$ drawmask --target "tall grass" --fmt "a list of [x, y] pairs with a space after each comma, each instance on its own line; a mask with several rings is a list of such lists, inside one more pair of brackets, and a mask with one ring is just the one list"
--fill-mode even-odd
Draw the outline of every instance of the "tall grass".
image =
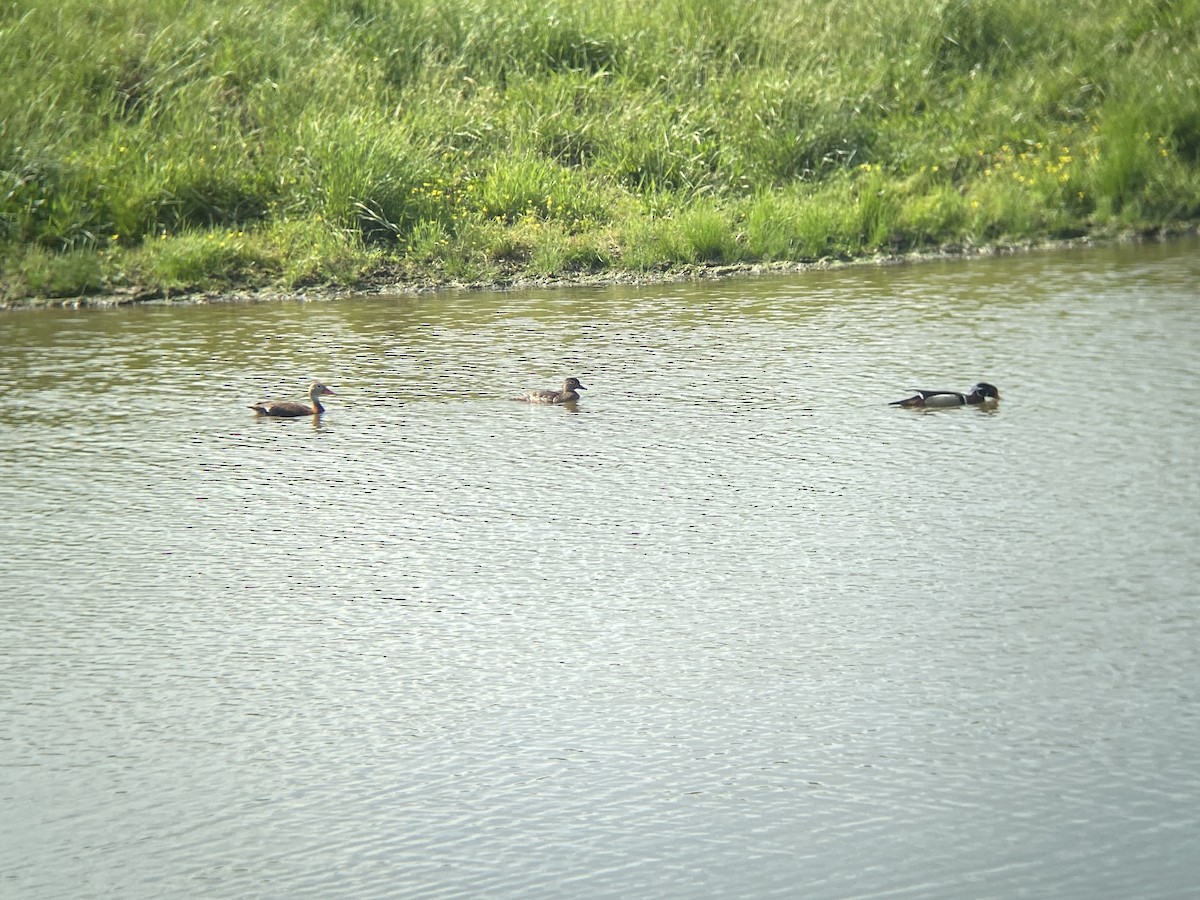
[[165, 0], [0, 0], [0, 291], [7, 300], [116, 289], [351, 284], [380, 272], [416, 280], [482, 279], [619, 270], [647, 271], [694, 264], [843, 257], [903, 249], [1147, 228], [1200, 215], [1200, 0], [1067, 0], [1054, 6], [1027, 0], [605, 0], [282, 0], [169, 3]]

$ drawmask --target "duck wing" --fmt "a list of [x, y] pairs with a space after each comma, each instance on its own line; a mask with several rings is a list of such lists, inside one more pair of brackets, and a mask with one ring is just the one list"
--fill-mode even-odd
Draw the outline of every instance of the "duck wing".
[[951, 396], [962, 397], [963, 395], [959, 392], [948, 390], [944, 390], [914, 389], [918, 395], [925, 399], [936, 396]]
[[296, 401], [267, 401], [251, 406], [259, 415], [283, 417], [294, 417], [312, 415], [314, 411], [311, 406]]
[[946, 390], [914, 389], [914, 396], [889, 403], [889, 405], [898, 405], [904, 407], [911, 407], [929, 405], [960, 405], [965, 403], [965, 396], [959, 392]]
[[560, 391], [550, 390], [535, 390], [527, 393], [516, 398], [517, 400], [525, 402], [545, 404], [558, 402], [560, 395]]

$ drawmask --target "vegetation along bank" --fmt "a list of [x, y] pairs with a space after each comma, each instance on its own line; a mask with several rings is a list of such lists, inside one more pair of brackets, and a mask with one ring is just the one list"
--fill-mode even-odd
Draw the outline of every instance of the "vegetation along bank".
[[9, 306], [84, 295], [146, 297], [201, 291], [269, 292], [646, 276], [699, 266], [785, 263], [1165, 229], [1200, 220], [1200, 0], [597, 0], [58, 0], [0, 0], [0, 299]]

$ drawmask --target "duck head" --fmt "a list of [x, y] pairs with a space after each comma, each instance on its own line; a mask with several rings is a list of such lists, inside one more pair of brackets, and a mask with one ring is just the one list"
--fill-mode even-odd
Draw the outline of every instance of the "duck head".
[[328, 388], [323, 384], [319, 382], [314, 382], [310, 385], [309, 392], [309, 396], [312, 401], [316, 402], [317, 397], [325, 395], [334, 395], [334, 392]]

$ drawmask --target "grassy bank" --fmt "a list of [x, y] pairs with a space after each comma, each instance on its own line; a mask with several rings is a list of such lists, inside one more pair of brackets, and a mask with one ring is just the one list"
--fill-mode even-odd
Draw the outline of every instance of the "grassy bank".
[[0, 0], [0, 294], [8, 303], [93, 292], [350, 286], [386, 280], [434, 283], [594, 273], [649, 272], [692, 264], [795, 260], [1160, 227], [1200, 215], [1200, 0], [839, 0], [275, 0], [59, 0]]

